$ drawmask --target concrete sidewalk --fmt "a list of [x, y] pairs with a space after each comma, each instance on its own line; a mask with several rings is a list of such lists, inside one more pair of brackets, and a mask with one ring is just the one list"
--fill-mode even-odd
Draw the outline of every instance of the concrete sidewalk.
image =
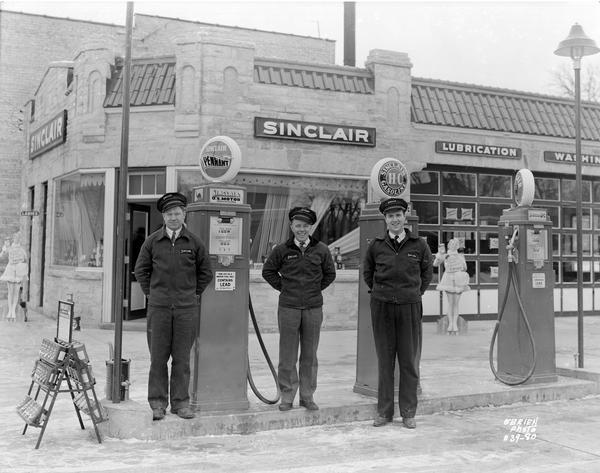
[[[322, 332], [319, 354], [319, 386], [314, 398], [322, 409], [313, 413], [297, 406], [290, 412], [280, 412], [275, 405], [262, 404], [248, 389], [249, 410], [239, 412], [200, 412], [196, 419], [185, 421], [171, 414], [159, 422], [152, 422], [146, 399], [146, 388], [149, 360], [144, 331], [124, 330], [123, 335], [123, 357], [131, 360], [131, 374], [130, 401], [117, 403], [103, 401], [109, 413], [109, 421], [102, 423], [101, 428], [105, 435], [118, 438], [163, 439], [181, 436], [244, 433], [303, 426], [333, 424], [371, 419], [375, 412], [376, 399], [352, 392], [356, 377], [356, 330]], [[585, 336], [585, 369], [575, 369], [573, 355], [577, 350], [577, 318], [556, 318], [556, 361], [559, 377], [556, 383], [539, 384], [510, 387], [495, 380], [489, 368], [488, 354], [494, 321], [469, 321], [467, 334], [455, 337], [438, 334], [436, 324], [424, 324], [424, 345], [421, 366], [421, 381], [422, 389], [417, 416], [472, 407], [579, 398], [600, 392], [600, 317], [589, 317], [584, 320]], [[0, 393], [13, 409], [23, 399], [29, 386], [31, 371], [43, 338], [54, 338], [55, 320], [30, 312], [30, 322], [0, 323], [0, 351], [2, 362]], [[103, 399], [106, 380], [105, 362], [108, 358], [108, 344], [114, 342], [114, 333], [110, 330], [85, 329], [74, 333], [75, 338], [85, 344], [97, 381], [96, 392]], [[252, 331], [249, 336], [249, 356], [253, 378], [260, 391], [269, 399], [275, 396], [276, 388], [255, 336]], [[278, 334], [264, 334], [263, 339], [276, 367]], [[72, 411], [59, 414], [70, 418], [66, 424], [76, 426], [76, 419]], [[30, 429], [26, 435], [37, 435], [37, 429]], [[49, 425], [64, 422], [51, 418]], [[69, 404], [70, 400], [66, 394], [61, 402]], [[83, 418], [86, 425], [92, 427], [89, 418]]]

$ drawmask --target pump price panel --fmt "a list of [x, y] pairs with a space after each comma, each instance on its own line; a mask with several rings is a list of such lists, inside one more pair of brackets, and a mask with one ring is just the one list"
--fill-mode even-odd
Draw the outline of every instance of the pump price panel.
[[209, 253], [213, 255], [240, 255], [242, 251], [242, 218], [233, 217], [210, 216], [210, 230]]

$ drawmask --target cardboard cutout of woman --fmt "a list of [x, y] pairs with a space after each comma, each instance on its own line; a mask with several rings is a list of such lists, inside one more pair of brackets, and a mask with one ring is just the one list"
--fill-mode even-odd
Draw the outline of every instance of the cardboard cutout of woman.
[[8, 307], [7, 320], [15, 322], [16, 318], [16, 308], [19, 301], [19, 290], [25, 280], [26, 282], [28, 272], [27, 253], [21, 245], [21, 234], [18, 232], [13, 235], [12, 242], [6, 240], [0, 255], [8, 254], [8, 263], [3, 274], [0, 276], [0, 280], [8, 282]]
[[448, 243], [448, 252], [444, 252], [444, 244], [440, 245], [439, 250], [435, 257], [433, 265], [436, 266], [444, 265], [444, 273], [436, 289], [445, 292], [448, 300], [448, 328], [447, 330], [449, 335], [458, 335], [459, 301], [463, 292], [470, 290], [469, 284], [469, 275], [466, 271], [467, 267], [464, 255], [458, 252], [460, 241], [454, 237]]

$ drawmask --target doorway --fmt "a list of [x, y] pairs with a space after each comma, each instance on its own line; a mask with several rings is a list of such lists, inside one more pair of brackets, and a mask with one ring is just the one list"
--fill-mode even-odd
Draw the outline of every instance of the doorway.
[[147, 301], [140, 284], [137, 280], [134, 273], [135, 265], [142, 245], [149, 234], [150, 222], [151, 206], [138, 203], [128, 203], [129, 221], [129, 237], [126, 246], [127, 255], [125, 267], [125, 289], [128, 301], [127, 308], [125, 312], [125, 320], [132, 320], [141, 318], [146, 316]]

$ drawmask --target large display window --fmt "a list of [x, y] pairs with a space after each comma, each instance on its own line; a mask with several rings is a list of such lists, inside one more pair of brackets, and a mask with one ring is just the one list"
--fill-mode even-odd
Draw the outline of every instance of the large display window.
[[52, 260], [53, 264], [78, 267], [103, 267], [103, 248], [105, 192], [105, 173], [76, 173], [55, 180], [55, 205]]
[[[251, 243], [250, 258], [254, 267], [260, 267], [274, 246], [286, 240], [291, 235], [289, 227], [288, 211], [295, 206], [305, 206], [314, 210], [317, 215], [317, 222], [313, 228], [313, 236], [328, 245], [333, 253], [339, 248], [342, 258], [343, 267], [347, 269], [357, 269], [359, 264], [359, 242], [358, 225], [360, 214], [367, 197], [367, 180], [358, 180], [329, 178], [310, 176], [293, 176], [240, 173], [231, 184], [244, 186], [247, 190], [247, 202], [251, 207]], [[178, 169], [177, 174], [177, 190], [193, 201], [193, 187], [207, 183], [199, 170]]]

